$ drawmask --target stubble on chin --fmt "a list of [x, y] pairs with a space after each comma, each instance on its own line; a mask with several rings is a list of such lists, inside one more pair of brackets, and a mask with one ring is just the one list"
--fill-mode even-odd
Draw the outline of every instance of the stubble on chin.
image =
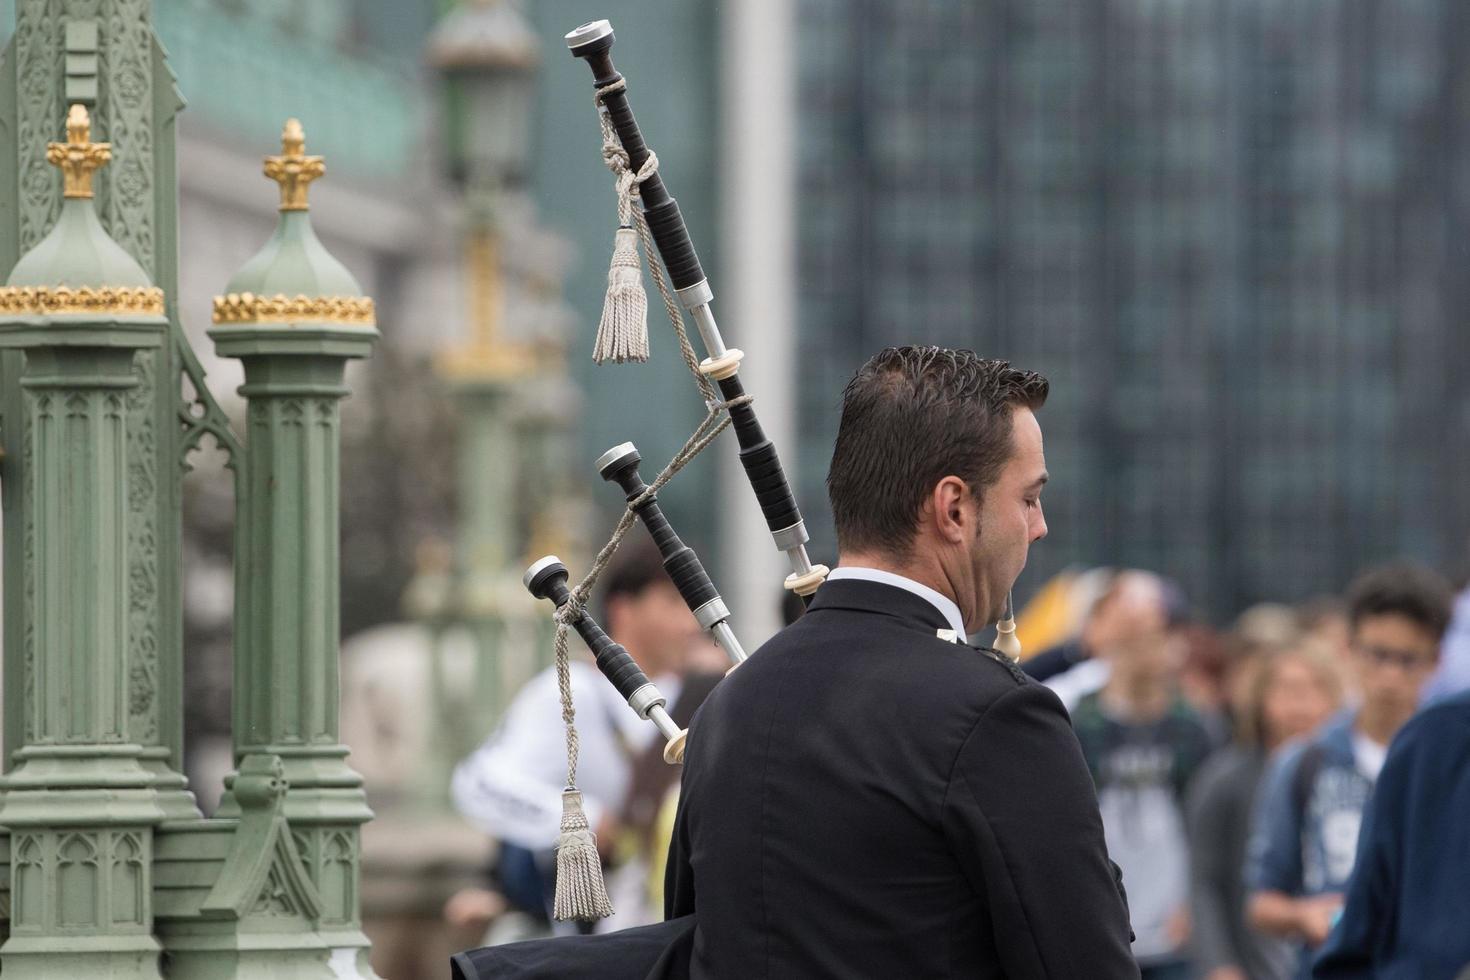
[[999, 587], [993, 596], [988, 597], [986, 626], [993, 625], [999, 622], [1006, 614], [1007, 599], [1011, 594], [1015, 580], [1019, 578], [1020, 570], [1017, 570], [1016, 574], [1007, 578], [1007, 584], [1003, 587]]
[[988, 617], [985, 622], [985, 626], [990, 626], [999, 622], [1005, 616], [1005, 597], [1006, 593], [1002, 593], [988, 613]]

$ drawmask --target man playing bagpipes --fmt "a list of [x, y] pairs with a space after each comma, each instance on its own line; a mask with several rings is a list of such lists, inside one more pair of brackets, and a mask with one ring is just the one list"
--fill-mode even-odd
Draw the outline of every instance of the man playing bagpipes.
[[[569, 34], [569, 46], [594, 69], [606, 156], [619, 176], [620, 214], [646, 250], [656, 248], [709, 353], [695, 370], [710, 413], [672, 463], [645, 486], [631, 444], [609, 449], [598, 468], [627, 493], [627, 511], [587, 578], [571, 589], [566, 566], [550, 555], [527, 570], [526, 587], [557, 606], [557, 662], [565, 677], [566, 632], [575, 628], [630, 708], [657, 726], [668, 742], [665, 759], [684, 762], [682, 789], [666, 874], [666, 922], [634, 930], [472, 951], [453, 958], [456, 977], [627, 980], [865, 978], [1137, 979], [1125, 900], [1116, 868], [1109, 862], [1093, 784], [1062, 703], [997, 650], [966, 645], [965, 637], [1001, 622], [1001, 641], [1010, 638], [1009, 593], [1032, 544], [1047, 533], [1039, 497], [1047, 477], [1037, 417], [1049, 389], [1044, 378], [971, 353], [931, 347], [890, 348], [870, 359], [847, 386], [827, 484], [841, 553], [836, 571], [809, 564], [806, 533], [781, 467], [737, 378], [741, 352], [724, 348], [709, 305], [713, 298], [683, 224], [631, 115], [622, 78], [611, 66], [611, 26], [597, 21]], [[732, 421], [746, 472], [778, 547], [792, 557], [787, 586], [810, 603], [806, 614], [747, 658], [729, 629], [729, 613], [702, 567], [656, 507], [657, 490]], [[634, 522], [644, 523], [694, 616], [736, 663], [682, 733], [664, 710], [665, 701], [625, 650], [610, 640], [581, 605], [597, 573]], [[577, 739], [569, 694], [562, 696], [569, 762], [555, 900], [559, 918], [607, 915], [593, 839], [575, 785]], [[624, 315], [638, 255], [620, 232], [598, 349], [647, 351], [646, 337], [630, 340]], [[696, 368], [675, 302], [651, 262], [687, 362]]]
[[[962, 641], [997, 620], [1031, 543], [1047, 533], [1039, 496], [1047, 477], [1037, 417], [1048, 390], [1044, 378], [964, 351], [909, 347], [886, 350], [869, 361], [847, 387], [828, 482], [841, 559], [802, 618], [772, 639], [715, 688], [691, 725], [666, 887], [668, 924], [605, 939], [619, 959], [588, 975], [645, 977], [657, 962], [662, 976], [757, 978], [948, 977], [1135, 978], [1126, 907], [1105, 849], [1094, 789], [1064, 709], [1051, 691], [1028, 679], [1004, 655]], [[561, 950], [539, 943], [551, 976], [581, 976], [558, 958], [599, 955], [595, 939]]]
[[1067, 716], [1056, 697], [995, 651], [967, 646], [963, 638], [996, 622], [1030, 545], [1047, 533], [1039, 496], [1047, 476], [1036, 415], [1048, 391], [1044, 378], [965, 351], [898, 347], [871, 358], [848, 386], [827, 482], [841, 558], [802, 619], [775, 637], [715, 689], [691, 727], [667, 888], [669, 916], [695, 915], [692, 977], [969, 977], [1106, 978], [1138, 975], [1129, 947], [1128, 914], [1107, 856], [1093, 787]]

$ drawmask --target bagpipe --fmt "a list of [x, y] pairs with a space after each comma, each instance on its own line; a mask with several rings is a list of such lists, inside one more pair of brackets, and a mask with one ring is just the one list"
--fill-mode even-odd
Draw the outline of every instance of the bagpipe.
[[[609, 637], [584, 606], [594, 583], [633, 524], [641, 523], [654, 540], [668, 574], [701, 627], [737, 666], [747, 656], [729, 623], [730, 612], [695, 552], [677, 536], [658, 504], [657, 491], [729, 426], [735, 430], [741, 464], [777, 548], [787, 555], [791, 569], [783, 584], [808, 603], [829, 572], [826, 566], [810, 562], [807, 530], [774, 443], [766, 436], [738, 374], [745, 352], [726, 346], [712, 307], [714, 296], [675, 198], [670, 194], [630, 106], [627, 82], [612, 63], [613, 29], [606, 19], [581, 25], [565, 36], [572, 55], [586, 62], [593, 74], [595, 104], [603, 137], [603, 158], [614, 175], [619, 217], [606, 296], [593, 354], [598, 363], [648, 359], [646, 307], [639, 250], [646, 256], [683, 357], [707, 409], [706, 416], [674, 458], [647, 484], [639, 472], [640, 454], [630, 441], [607, 450], [596, 463], [600, 476], [622, 489], [626, 504], [621, 520], [583, 579], [571, 588], [567, 567], [555, 556], [542, 557], [527, 569], [523, 582], [532, 595], [556, 605], [555, 660], [567, 737], [568, 773], [557, 862], [555, 917], [588, 921], [611, 914], [593, 837], [576, 790], [577, 738], [567, 659], [567, 630], [576, 629], [593, 653], [597, 667], [638, 715], [655, 725], [666, 742], [665, 761], [682, 762], [687, 736], [669, 717], [666, 700], [624, 648]], [[1010, 611], [998, 628], [997, 649], [1019, 655]], [[687, 311], [706, 351], [702, 360], [693, 351], [682, 318]]]

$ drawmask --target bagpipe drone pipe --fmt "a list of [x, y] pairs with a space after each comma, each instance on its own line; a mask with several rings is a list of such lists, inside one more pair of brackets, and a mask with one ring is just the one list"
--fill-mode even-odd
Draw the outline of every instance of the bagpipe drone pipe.
[[627, 158], [627, 167], [635, 178], [642, 217], [680, 303], [693, 319], [707, 354], [697, 369], [714, 382], [725, 399], [740, 448], [738, 455], [776, 546], [787, 554], [792, 570], [784, 585], [808, 601], [825, 577], [826, 567], [812, 564], [806, 552], [807, 530], [773, 442], [765, 434], [738, 375], [743, 352], [725, 345], [712, 308], [714, 293], [703, 269], [675, 198], [670, 194], [636, 120], [628, 96], [626, 79], [615, 68], [610, 54], [615, 39], [612, 25], [604, 19], [579, 26], [565, 37], [572, 54], [587, 63], [593, 74], [597, 97]]
[[[656, 493], [727, 427], [735, 428], [741, 464], [777, 548], [787, 555], [791, 569], [783, 584], [807, 603], [829, 573], [825, 565], [813, 565], [806, 551], [808, 533], [773, 442], [767, 437], [738, 375], [744, 352], [726, 346], [712, 309], [714, 295], [678, 206], [659, 173], [657, 157], [647, 145], [629, 103], [627, 82], [612, 62], [613, 28], [603, 19], [579, 26], [565, 37], [571, 53], [591, 68], [603, 141], [603, 156], [615, 176], [620, 221], [594, 360], [646, 360], [648, 350], [639, 245], [645, 253], [686, 362], [706, 404], [707, 414], [683, 447], [650, 484], [637, 472], [641, 457], [630, 442], [613, 447], [597, 461], [601, 477], [622, 487], [626, 498], [624, 514], [584, 578], [572, 588], [566, 566], [553, 555], [539, 560], [526, 571], [524, 584], [535, 595], [556, 605], [555, 659], [568, 759], [553, 915], [559, 919], [593, 920], [611, 914], [595, 844], [576, 785], [578, 742], [567, 657], [566, 631], [574, 628], [592, 651], [598, 668], [638, 715], [655, 725], [666, 742], [665, 761], [682, 762], [687, 735], [670, 719], [665, 699], [628, 652], [604, 632], [584, 607], [593, 585], [631, 525], [641, 521], [659, 549], [665, 569], [698, 622], [738, 667], [746, 655], [729, 624], [730, 612], [695, 554], [675, 533], [657, 503]], [[1002, 621], [996, 647], [1016, 654], [1013, 616]], [[681, 309], [694, 321], [706, 353], [700, 360], [687, 339]]]

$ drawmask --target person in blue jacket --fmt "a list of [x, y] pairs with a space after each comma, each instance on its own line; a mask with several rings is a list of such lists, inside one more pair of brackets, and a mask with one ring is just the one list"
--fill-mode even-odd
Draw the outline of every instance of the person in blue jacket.
[[1361, 703], [1300, 744], [1284, 747], [1269, 773], [1258, 801], [1247, 860], [1248, 920], [1258, 930], [1299, 944], [1298, 980], [1310, 978], [1313, 954], [1325, 941], [1340, 911], [1355, 862], [1362, 816], [1392, 740], [1417, 709], [1424, 684], [1434, 671], [1452, 600], [1451, 588], [1436, 574], [1423, 566], [1401, 564], [1376, 567], [1361, 575], [1349, 590], [1350, 641]]
[[1470, 692], [1441, 701], [1409, 722], [1394, 741], [1363, 820], [1356, 863], [1343, 913], [1313, 967], [1315, 980], [1455, 980], [1470, 964]]

